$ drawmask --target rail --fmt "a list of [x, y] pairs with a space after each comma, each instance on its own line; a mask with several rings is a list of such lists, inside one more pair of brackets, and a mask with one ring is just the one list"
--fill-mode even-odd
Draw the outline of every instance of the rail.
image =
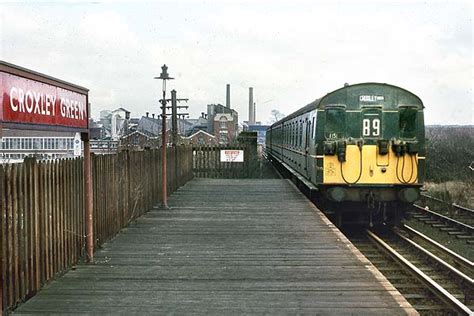
[[438, 202], [455, 208], [462, 211], [467, 213], [471, 215], [474, 215], [474, 210], [471, 209], [461, 205], [454, 203], [450, 203], [435, 197], [425, 194], [421, 194], [424, 198]]
[[427, 213], [445, 222], [449, 223], [462, 229], [470, 233], [474, 233], [474, 227], [451, 218], [446, 216], [430, 210], [418, 205], [414, 204], [412, 205], [417, 209]]
[[452, 203], [452, 206], [459, 210], [463, 211], [471, 215], [474, 215], [474, 210], [468, 208], [457, 204], [456, 203]]
[[412, 240], [404, 236], [400, 230], [396, 229], [393, 230], [394, 234], [409, 244], [428, 257], [442, 266], [450, 272], [454, 274], [464, 282], [467, 284], [473, 285], [473, 279], [453, 266], [423, 247]]
[[466, 258], [456, 253], [425, 235], [411, 227], [405, 224], [401, 227], [406, 230], [409, 234], [414, 235], [430, 245], [445, 256], [448, 257], [458, 265], [468, 270], [474, 268], [474, 263]]
[[374, 233], [371, 231], [367, 230], [367, 234], [372, 241], [376, 244], [378, 248], [382, 250], [401, 265], [427, 287], [441, 300], [451, 308], [461, 315], [472, 315], [472, 311], [455, 297], [427, 275], [400, 254], [390, 246]]

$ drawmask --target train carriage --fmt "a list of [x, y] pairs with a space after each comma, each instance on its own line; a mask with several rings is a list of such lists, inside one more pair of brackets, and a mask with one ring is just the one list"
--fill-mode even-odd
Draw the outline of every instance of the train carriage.
[[270, 126], [266, 135], [266, 151], [270, 158], [295, 179], [312, 191], [315, 198], [329, 214], [335, 214], [338, 223], [396, 223], [403, 214], [404, 207], [419, 198], [419, 190], [423, 183], [425, 170], [425, 141], [424, 132], [423, 103], [415, 94], [396, 86], [378, 83], [362, 83], [353, 85], [347, 85], [318, 99]]

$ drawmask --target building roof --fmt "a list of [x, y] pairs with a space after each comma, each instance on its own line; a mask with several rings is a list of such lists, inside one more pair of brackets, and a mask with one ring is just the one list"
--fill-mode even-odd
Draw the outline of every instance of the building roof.
[[207, 132], [202, 130], [198, 130], [198, 131], [191, 135], [187, 137], [188, 139], [191, 138], [200, 133], [202, 133], [210, 137], [215, 138], [215, 136]]
[[119, 112], [124, 111], [122, 112], [132, 113], [126, 109], [122, 107], [120, 107], [116, 109], [110, 112], [113, 112], [111, 113]]
[[155, 136], [149, 135], [140, 131], [135, 131], [131, 133], [123, 136], [120, 138], [123, 139], [128, 138], [132, 136], [138, 134], [136, 135], [141, 135], [147, 138], [151, 139], [158, 138]]
[[161, 133], [161, 129], [162, 123], [160, 119], [158, 119], [150, 117], [142, 116], [138, 124], [137, 130], [145, 134], [152, 136], [157, 136]]
[[211, 104], [209, 105], [214, 107], [214, 112], [215, 114], [220, 113], [233, 113], [231, 114], [237, 113], [237, 111], [231, 108], [229, 108], [221, 104]]

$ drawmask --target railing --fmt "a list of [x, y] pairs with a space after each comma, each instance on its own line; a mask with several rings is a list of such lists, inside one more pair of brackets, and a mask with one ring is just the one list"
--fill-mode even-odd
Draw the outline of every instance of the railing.
[[[193, 146], [193, 172], [195, 177], [208, 178], [252, 178], [257, 173], [259, 168], [256, 151], [256, 147], [252, 151], [250, 146], [240, 145], [235, 146]], [[243, 162], [231, 161], [233, 162], [226, 162], [221, 159], [222, 151], [230, 151], [238, 150], [243, 151]]]
[[[0, 310], [4, 311], [13, 308], [19, 303], [34, 295], [46, 282], [66, 271], [79, 261], [85, 258], [85, 236], [83, 162], [81, 158], [39, 162], [29, 158], [20, 164], [11, 164], [0, 166], [0, 205], [1, 209], [0, 234], [0, 258], [1, 268], [0, 289]], [[132, 220], [141, 215], [160, 202], [161, 178], [161, 151], [123, 152], [113, 155], [92, 155], [94, 204], [94, 235], [96, 247], [115, 235]], [[173, 147], [168, 149], [168, 192], [172, 192], [192, 178], [192, 149], [188, 147]]]

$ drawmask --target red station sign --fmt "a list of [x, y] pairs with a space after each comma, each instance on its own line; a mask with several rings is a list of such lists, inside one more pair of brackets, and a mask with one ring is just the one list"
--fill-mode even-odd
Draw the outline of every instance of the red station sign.
[[0, 102], [2, 105], [0, 112], [0, 120], [4, 126], [14, 126], [18, 125], [22, 128], [34, 127], [36, 129], [85, 131], [88, 129], [88, 118], [89, 118], [87, 89], [77, 86], [9, 64], [2, 63], [0, 70], [1, 91]]

